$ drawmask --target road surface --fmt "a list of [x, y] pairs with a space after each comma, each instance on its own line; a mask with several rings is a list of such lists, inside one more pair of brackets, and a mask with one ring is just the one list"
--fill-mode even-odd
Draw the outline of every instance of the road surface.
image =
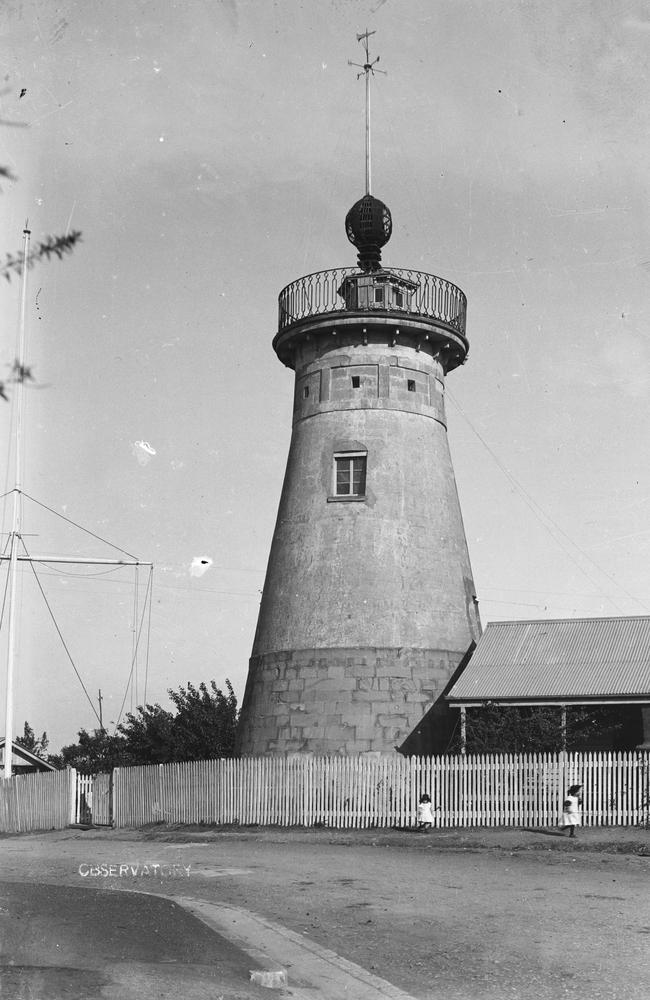
[[[650, 858], [635, 844], [622, 854], [587, 849], [590, 830], [580, 843], [512, 831], [494, 846], [470, 835], [452, 841], [436, 831], [430, 835], [375, 835], [364, 830], [345, 834], [330, 831], [188, 832], [154, 831], [75, 831], [0, 839], [0, 865], [7, 881], [72, 887], [108, 901], [129, 893], [156, 894], [179, 904], [173, 920], [181, 920], [181, 911], [225, 935], [249, 953], [266, 958], [269, 968], [286, 967], [289, 985], [283, 995], [320, 1000], [385, 997], [448, 1000], [648, 1000], [650, 925]], [[173, 878], [170, 872], [190, 869], [189, 874]], [[265, 989], [266, 997], [283, 994]], [[612, 835], [624, 841], [624, 831]]]
[[268, 1000], [268, 990], [250, 983], [250, 961], [247, 954], [209, 928], [177, 903], [150, 895], [102, 891], [94, 887], [0, 882], [0, 997], [15, 1000], [55, 1000], [62, 998], [133, 1000], [145, 997], [170, 998], [188, 1000]]

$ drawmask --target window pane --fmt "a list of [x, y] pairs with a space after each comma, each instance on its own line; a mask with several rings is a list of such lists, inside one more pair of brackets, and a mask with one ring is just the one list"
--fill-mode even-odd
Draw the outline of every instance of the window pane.
[[353, 459], [352, 458], [353, 474], [353, 478], [352, 493], [355, 495], [361, 495], [365, 494], [366, 464], [366, 457], [358, 457]]
[[336, 458], [336, 491], [337, 495], [350, 495], [350, 460]]

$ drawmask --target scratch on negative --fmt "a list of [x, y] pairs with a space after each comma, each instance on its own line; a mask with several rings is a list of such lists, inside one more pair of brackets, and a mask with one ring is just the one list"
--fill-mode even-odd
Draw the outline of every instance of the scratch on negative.
[[60, 112], [66, 108], [73, 103], [72, 99], [64, 104], [59, 106], [51, 111], [28, 123], [31, 126], [39, 124], [44, 120], [54, 114]]

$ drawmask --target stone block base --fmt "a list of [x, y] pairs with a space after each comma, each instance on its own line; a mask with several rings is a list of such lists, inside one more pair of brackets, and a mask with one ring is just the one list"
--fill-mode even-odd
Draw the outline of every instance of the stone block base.
[[361, 649], [342, 648], [284, 651], [251, 657], [247, 686], [243, 702], [237, 740], [237, 753], [248, 756], [305, 752], [320, 754], [353, 754], [371, 751], [390, 752], [399, 749], [424, 716], [436, 705], [436, 726], [430, 727], [426, 748], [419, 747], [417, 753], [443, 753], [448, 744], [450, 711], [440, 697], [465, 655], [466, 650], [438, 650], [401, 647]]

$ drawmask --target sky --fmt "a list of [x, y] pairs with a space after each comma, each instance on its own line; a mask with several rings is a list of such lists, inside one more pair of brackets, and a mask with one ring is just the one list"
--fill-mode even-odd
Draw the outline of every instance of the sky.
[[[649, 102], [650, 3], [621, 0], [492, 0], [248, 0], [146, 0], [116, 5], [92, 0], [6, 0], [0, 10], [0, 162], [16, 176], [0, 192], [4, 252], [20, 250], [26, 218], [34, 240], [79, 229], [84, 237], [70, 256], [31, 269], [26, 290], [26, 356], [36, 380], [25, 387], [23, 537], [31, 554], [115, 557], [118, 548], [154, 565], [151, 616], [146, 609], [147, 569], [52, 564], [19, 573], [15, 721], [48, 733], [51, 752], [97, 725], [98, 691], [108, 729], [145, 699], [171, 708], [166, 689], [213, 679], [243, 692], [290, 437], [293, 377], [272, 352], [279, 290], [303, 274], [356, 263], [343, 227], [346, 211], [364, 192], [364, 86], [347, 60], [363, 62], [356, 35], [368, 28], [385, 74], [373, 80], [373, 193], [390, 205], [394, 228], [383, 261], [440, 275], [461, 286], [468, 298], [469, 361], [447, 378], [449, 435], [482, 620], [650, 614], [650, 466], [648, 462], [650, 349]], [[15, 279], [1, 286], [0, 381], [10, 375], [19, 323], [20, 283]], [[13, 405], [0, 399], [0, 437], [5, 493], [14, 486]], [[12, 498], [4, 496], [0, 510], [5, 542], [12, 523]], [[133, 665], [134, 634], [142, 639]]]

